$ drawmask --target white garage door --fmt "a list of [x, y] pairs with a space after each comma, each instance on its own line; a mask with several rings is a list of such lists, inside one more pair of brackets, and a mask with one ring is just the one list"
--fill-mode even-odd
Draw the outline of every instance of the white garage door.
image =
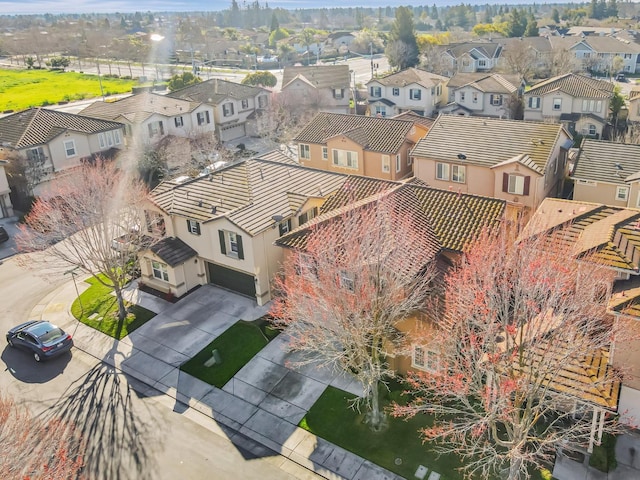
[[243, 137], [245, 136], [245, 127], [244, 123], [239, 125], [235, 125], [226, 127], [220, 127], [220, 141], [228, 141]]

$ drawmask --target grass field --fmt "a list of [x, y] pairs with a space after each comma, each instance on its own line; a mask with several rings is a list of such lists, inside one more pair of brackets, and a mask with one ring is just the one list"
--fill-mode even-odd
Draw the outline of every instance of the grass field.
[[[0, 113], [8, 110], [19, 111], [30, 107], [51, 105], [64, 101], [71, 101], [102, 96], [98, 76], [71, 72], [40, 70], [12, 70], [0, 69]], [[105, 95], [130, 92], [133, 85], [137, 85], [138, 81], [112, 78], [102, 76], [102, 82], [103, 90]]]

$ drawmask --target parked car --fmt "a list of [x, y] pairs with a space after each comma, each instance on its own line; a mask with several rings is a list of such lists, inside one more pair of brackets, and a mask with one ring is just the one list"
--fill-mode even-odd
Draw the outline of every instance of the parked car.
[[36, 362], [51, 358], [67, 352], [72, 348], [73, 344], [72, 336], [66, 333], [60, 328], [47, 321], [30, 321], [21, 324], [9, 330], [6, 336], [7, 341], [10, 347], [16, 347], [31, 352]]
[[8, 233], [4, 227], [0, 226], [0, 244], [9, 240], [9, 236]]
[[625, 82], [627, 81], [626, 77], [624, 73], [618, 73], [615, 78], [616, 81], [621, 82]]

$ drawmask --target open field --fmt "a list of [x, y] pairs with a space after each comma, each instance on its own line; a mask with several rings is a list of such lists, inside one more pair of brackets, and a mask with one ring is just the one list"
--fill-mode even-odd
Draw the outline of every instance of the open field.
[[[0, 69], [0, 112], [11, 110], [17, 111], [36, 106], [44, 106], [66, 101], [71, 101], [97, 97], [101, 96], [100, 84], [98, 76], [71, 72], [40, 70], [10, 70]], [[105, 95], [130, 92], [133, 85], [137, 85], [137, 81], [113, 78], [101, 76], [103, 90]]]

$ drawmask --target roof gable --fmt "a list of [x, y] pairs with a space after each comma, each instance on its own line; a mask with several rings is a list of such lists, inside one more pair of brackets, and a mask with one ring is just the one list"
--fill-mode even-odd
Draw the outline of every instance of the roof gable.
[[545, 80], [533, 86], [530, 90], [525, 93], [528, 95], [545, 95], [557, 91], [561, 91], [573, 97], [586, 98], [596, 98], [609, 99], [613, 96], [614, 85], [609, 82], [571, 73], [569, 73]]
[[262, 93], [269, 93], [269, 91], [263, 88], [255, 86], [242, 84], [215, 78], [174, 91], [168, 94], [167, 97], [188, 100], [193, 102], [204, 103], [211, 105], [217, 105], [228, 99], [240, 100], [255, 97]]
[[591, 139], [584, 139], [576, 162], [572, 176], [577, 179], [581, 179], [618, 184], [623, 184], [627, 179], [634, 180], [634, 175], [640, 172], [640, 144], [628, 144]]
[[283, 71], [282, 88], [285, 89], [294, 79], [298, 78], [302, 79], [314, 87], [319, 89], [334, 88], [349, 88], [350, 80], [349, 65], [323, 65], [321, 66], [301, 66], [285, 67]]

